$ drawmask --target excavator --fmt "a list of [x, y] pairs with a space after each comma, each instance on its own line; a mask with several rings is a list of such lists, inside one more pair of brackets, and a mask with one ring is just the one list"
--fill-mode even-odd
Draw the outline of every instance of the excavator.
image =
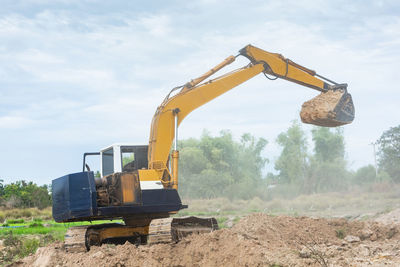
[[[136, 244], [151, 244], [169, 242], [177, 242], [188, 234], [210, 232], [219, 228], [215, 218], [181, 217], [174, 216], [179, 210], [189, 207], [181, 202], [178, 192], [178, 167], [179, 153], [177, 149], [178, 135], [178, 126], [190, 112], [261, 73], [270, 79], [280, 78], [319, 91], [320, 94], [303, 104], [300, 114], [301, 120], [306, 123], [327, 127], [334, 127], [351, 123], [354, 119], [354, 107], [351, 95], [347, 91], [347, 84], [340, 84], [318, 74], [314, 71], [298, 64], [280, 54], [268, 52], [248, 44], [235, 56], [230, 56], [207, 72], [181, 86], [173, 88], [158, 107], [152, 120], [148, 145], [114, 144], [96, 152], [83, 153], [83, 171], [69, 174], [52, 181], [53, 216], [56, 222], [62, 223], [104, 220], [118, 220], [118, 223], [105, 223], [75, 226], [68, 229], [65, 237], [64, 246], [67, 251], [87, 251], [92, 246], [110, 242], [124, 242], [129, 241]], [[245, 66], [213, 79], [205, 80], [234, 61], [239, 56], [245, 56], [250, 62]], [[96, 177], [86, 162], [86, 157], [96, 155], [100, 158], [100, 177]]]

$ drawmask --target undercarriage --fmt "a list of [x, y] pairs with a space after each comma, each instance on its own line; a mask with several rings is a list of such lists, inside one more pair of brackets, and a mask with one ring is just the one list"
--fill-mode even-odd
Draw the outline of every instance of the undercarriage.
[[143, 225], [144, 221], [140, 221], [135, 225], [126, 225], [117, 223], [81, 226], [78, 226], [69, 228], [65, 236], [64, 247], [69, 252], [85, 252], [89, 250], [91, 246], [99, 246], [106, 243], [118, 244], [122, 244], [127, 241], [137, 245], [164, 243], [176, 243], [186, 236], [193, 234], [208, 233], [218, 229], [218, 224], [215, 218], [202, 218], [190, 216], [191, 217], [152, 219], [147, 225]]

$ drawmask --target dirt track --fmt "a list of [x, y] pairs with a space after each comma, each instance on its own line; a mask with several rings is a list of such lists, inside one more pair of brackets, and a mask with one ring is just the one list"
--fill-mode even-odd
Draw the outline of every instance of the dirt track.
[[176, 244], [162, 244], [150, 246], [136, 246], [129, 243], [120, 246], [108, 245], [93, 248], [87, 253], [68, 254], [64, 252], [60, 243], [39, 249], [36, 254], [28, 257], [13, 266], [270, 266], [274, 264], [281, 266], [320, 266], [326, 263], [326, 266], [400, 266], [400, 226], [394, 223], [386, 224], [379, 222], [371, 222], [348, 221], [344, 219], [314, 219], [306, 217], [269, 216], [265, 214], [254, 214], [244, 218], [231, 228], [219, 230], [208, 234], [194, 235], [187, 238]]

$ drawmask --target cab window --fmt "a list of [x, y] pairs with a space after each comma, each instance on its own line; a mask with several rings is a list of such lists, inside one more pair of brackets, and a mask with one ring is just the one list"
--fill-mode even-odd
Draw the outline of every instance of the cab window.
[[113, 173], [114, 171], [114, 161], [113, 152], [113, 148], [111, 148], [104, 151], [103, 150], [102, 157], [102, 170], [103, 176], [105, 176]]

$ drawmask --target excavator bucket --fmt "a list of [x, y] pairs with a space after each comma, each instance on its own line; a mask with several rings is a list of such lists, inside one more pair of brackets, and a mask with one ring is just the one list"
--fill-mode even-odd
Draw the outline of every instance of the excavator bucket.
[[327, 127], [334, 127], [343, 125], [351, 123], [354, 119], [355, 116], [354, 107], [351, 95], [349, 94], [345, 88], [341, 89], [329, 90], [320, 94], [312, 99], [304, 103], [301, 110], [300, 115], [302, 122], [315, 125]]

